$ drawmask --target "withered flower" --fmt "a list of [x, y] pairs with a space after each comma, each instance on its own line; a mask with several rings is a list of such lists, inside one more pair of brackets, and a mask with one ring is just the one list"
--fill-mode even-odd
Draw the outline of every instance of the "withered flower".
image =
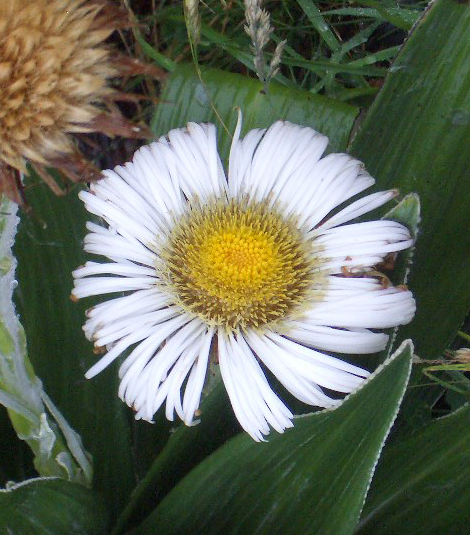
[[109, 79], [123, 74], [116, 57], [105, 41], [117, 27], [123, 27], [125, 15], [116, 8], [102, 0], [0, 0], [0, 161], [0, 185], [3, 192], [16, 188], [11, 182], [11, 168], [25, 172], [27, 160], [32, 163], [38, 172], [56, 192], [61, 191], [45, 170], [46, 165], [57, 168], [74, 181], [93, 179], [98, 170], [79, 153], [73, 137], [74, 133], [101, 131], [109, 135], [111, 124], [121, 126], [113, 131], [128, 137], [147, 137], [146, 128], [128, 122], [111, 103], [123, 96], [108, 85]]

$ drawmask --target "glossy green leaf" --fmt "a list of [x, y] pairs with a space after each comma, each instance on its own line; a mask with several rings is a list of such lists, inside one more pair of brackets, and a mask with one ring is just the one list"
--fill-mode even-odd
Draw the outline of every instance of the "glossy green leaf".
[[[192, 65], [179, 65], [167, 79], [164, 91], [152, 122], [152, 130], [157, 136], [166, 134], [170, 129], [183, 126], [189, 121], [213, 121], [218, 127], [220, 154], [227, 159], [232, 134], [237, 119], [236, 108], [240, 107], [243, 113], [244, 125], [244, 132], [253, 128], [270, 126], [275, 120], [284, 119], [299, 124], [310, 126], [330, 137], [330, 150], [340, 150], [345, 149], [355, 119], [359, 110], [355, 107], [303, 91], [282, 86], [273, 82], [269, 86], [268, 93], [264, 93], [262, 84], [256, 80], [240, 75], [212, 69], [202, 69], [202, 84]], [[216, 110], [227, 130], [221, 125], [214, 110]]]
[[462, 535], [468, 532], [468, 525], [470, 506], [470, 451], [468, 447], [470, 439], [470, 406], [466, 405], [451, 415], [437, 420], [421, 429], [407, 439], [386, 448], [378, 466], [357, 531], [357, 535], [393, 535], [401, 533], [409, 535]]
[[139, 529], [132, 533], [168, 535], [269, 534], [292, 534], [345, 535], [353, 532], [381, 449], [397, 413], [408, 379], [411, 362], [411, 344], [405, 344], [357, 392], [349, 396], [338, 408], [296, 418], [294, 427], [282, 435], [273, 433], [267, 443], [257, 443], [245, 434], [237, 436], [200, 464], [172, 490]]
[[417, 353], [421, 358], [438, 358], [451, 340], [467, 312], [470, 299], [469, 271], [470, 235], [467, 231], [470, 206], [470, 189], [468, 185], [470, 122], [470, 40], [468, 36], [470, 13], [468, 3], [448, 0], [437, 0], [426, 12], [403, 47], [389, 73], [382, 89], [366, 117], [351, 147], [351, 153], [363, 161], [381, 188], [399, 187], [403, 193], [418, 192], [422, 207], [422, 221], [409, 281], [410, 288], [416, 296], [418, 308], [415, 321], [400, 331], [400, 339], [412, 337]]
[[122, 533], [126, 528], [139, 522], [149, 514], [152, 510], [164, 497], [190, 470], [227, 440], [238, 433], [240, 429], [227, 396], [223, 383], [219, 382], [210, 393], [203, 398], [200, 407], [200, 424], [189, 427], [181, 424], [168, 441], [165, 447], [156, 458], [146, 475], [132, 493], [130, 501], [119, 517], [113, 528], [112, 535]]
[[72, 286], [72, 270], [85, 262], [82, 244], [87, 216], [75, 192], [65, 197], [56, 197], [44, 184], [27, 184], [30, 214], [23, 213], [17, 236], [14, 252], [18, 261], [17, 276], [19, 282], [16, 294], [18, 309], [26, 334], [29, 357], [49, 396], [56, 404], [66, 419], [82, 438], [85, 449], [92, 454], [94, 463], [94, 487], [103, 491], [112, 507], [120, 508], [127, 499], [135, 480], [133, 468], [128, 409], [117, 397], [118, 380], [116, 370], [111, 368], [92, 381], [84, 379], [84, 372], [97, 360], [91, 345], [85, 338], [81, 327], [85, 319], [85, 308], [92, 303], [73, 303], [69, 297]]
[[[398, 331], [399, 340], [410, 336], [415, 344], [416, 353], [422, 358], [439, 358], [452, 339], [467, 313], [470, 299], [469, 271], [470, 233], [466, 232], [470, 207], [470, 191], [468, 184], [470, 121], [470, 74], [468, 29], [470, 22], [470, 12], [467, 3], [437, 0], [423, 15], [392, 66], [380, 93], [367, 115], [350, 149], [353, 154], [363, 160], [382, 188], [399, 187], [403, 193], [417, 192], [420, 198], [422, 219], [408, 285], [417, 299], [417, 312], [414, 322]], [[442, 386], [428, 387], [429, 380], [418, 369], [412, 375], [409, 389], [402, 406], [402, 433], [431, 421], [431, 408], [442, 392]]]
[[80, 439], [45, 392], [27, 356], [24, 330], [18, 319], [12, 300], [13, 290], [16, 286], [15, 275], [16, 261], [13, 257], [11, 251], [19, 219], [16, 214], [18, 207], [3, 196], [0, 200], [0, 389], [0, 404], [5, 406], [18, 437], [28, 443], [34, 454], [34, 465], [41, 476], [57, 476], [72, 481], [87, 484], [91, 483], [92, 471], [88, 456], [82, 447]]
[[0, 490], [0, 535], [106, 535], [108, 516], [106, 511], [101, 504], [99, 495], [81, 486], [57, 479], [34, 479]]

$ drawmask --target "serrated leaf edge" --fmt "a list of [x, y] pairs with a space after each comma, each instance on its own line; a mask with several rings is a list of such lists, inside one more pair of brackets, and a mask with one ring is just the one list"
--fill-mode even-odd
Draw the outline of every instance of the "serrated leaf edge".
[[[348, 395], [335, 407], [312, 413], [294, 416], [295, 420], [309, 416], [314, 418], [326, 412], [332, 412], [336, 410], [350, 399], [354, 397], [385, 368], [409, 347], [411, 356], [413, 353], [413, 345], [412, 341], [408, 339], [403, 341], [394, 353], [390, 356], [380, 365], [376, 369], [356, 390]], [[399, 412], [400, 406], [406, 391], [407, 385], [411, 374], [412, 366], [412, 360], [410, 357], [406, 379], [403, 384], [402, 391], [397, 402], [395, 411], [390, 421], [388, 428], [383, 437], [380, 447], [378, 448], [375, 460], [370, 470], [369, 476], [362, 503], [359, 509], [356, 522], [359, 520], [362, 511], [371, 485], [374, 474], [384, 446]]]

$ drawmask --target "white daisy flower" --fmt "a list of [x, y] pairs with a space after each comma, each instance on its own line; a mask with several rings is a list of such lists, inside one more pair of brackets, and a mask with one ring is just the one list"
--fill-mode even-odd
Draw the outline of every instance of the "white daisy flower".
[[386, 347], [388, 335], [377, 330], [411, 322], [416, 307], [411, 293], [403, 288], [385, 287], [374, 269], [386, 256], [409, 247], [413, 241], [408, 230], [398, 222], [384, 220], [346, 224], [394, 198], [396, 191], [376, 192], [344, 206], [345, 202], [375, 184], [360, 162], [344, 153], [322, 156], [329, 139], [310, 128], [279, 120], [268, 129], [254, 129], [240, 140], [241, 123], [239, 119], [231, 147], [228, 176], [224, 172], [217, 150], [215, 125], [191, 123], [136, 151], [132, 162], [103, 172], [104, 178], [79, 195], [88, 211], [104, 219], [106, 226], [88, 222], [85, 251], [109, 258], [109, 263], [89, 262], [75, 271], [74, 297], [124, 293], [90, 309], [84, 328], [87, 337], [108, 352], [85, 374], [90, 379], [124, 353], [125, 357], [119, 369], [121, 398], [137, 411], [136, 418], [150, 421], [165, 401], [167, 418], [172, 420], [175, 412], [188, 426], [194, 421], [209, 364], [218, 365], [235, 413], [242, 427], [256, 440], [262, 440], [271, 427], [280, 432], [292, 425], [292, 413], [267, 382], [267, 369], [300, 401], [320, 408], [338, 405], [337, 393], [351, 393], [370, 373], [328, 353], [375, 353]]

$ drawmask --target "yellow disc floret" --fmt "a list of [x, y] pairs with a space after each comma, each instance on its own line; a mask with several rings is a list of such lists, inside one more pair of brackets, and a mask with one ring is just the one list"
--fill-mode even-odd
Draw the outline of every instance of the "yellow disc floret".
[[293, 220], [287, 220], [265, 202], [256, 203], [245, 200], [219, 201], [215, 200], [202, 206], [193, 202], [184, 216], [176, 222], [163, 250], [163, 264], [160, 270], [164, 281], [179, 304], [189, 312], [201, 317], [207, 324], [223, 326], [230, 330], [240, 327], [260, 327], [266, 324], [276, 322], [300, 307], [314, 284], [319, 279], [318, 268], [319, 261], [314, 253], [311, 243], [305, 240]]
[[202, 242], [198, 252], [201, 263], [198, 269], [193, 269], [195, 280], [199, 280], [202, 285], [206, 284], [211, 294], [222, 297], [229, 292], [245, 296], [262, 290], [263, 284], [271, 279], [279, 269], [281, 261], [278, 254], [278, 249], [273, 242], [273, 237], [244, 225], [238, 226], [233, 224], [226, 228], [216, 231]]

